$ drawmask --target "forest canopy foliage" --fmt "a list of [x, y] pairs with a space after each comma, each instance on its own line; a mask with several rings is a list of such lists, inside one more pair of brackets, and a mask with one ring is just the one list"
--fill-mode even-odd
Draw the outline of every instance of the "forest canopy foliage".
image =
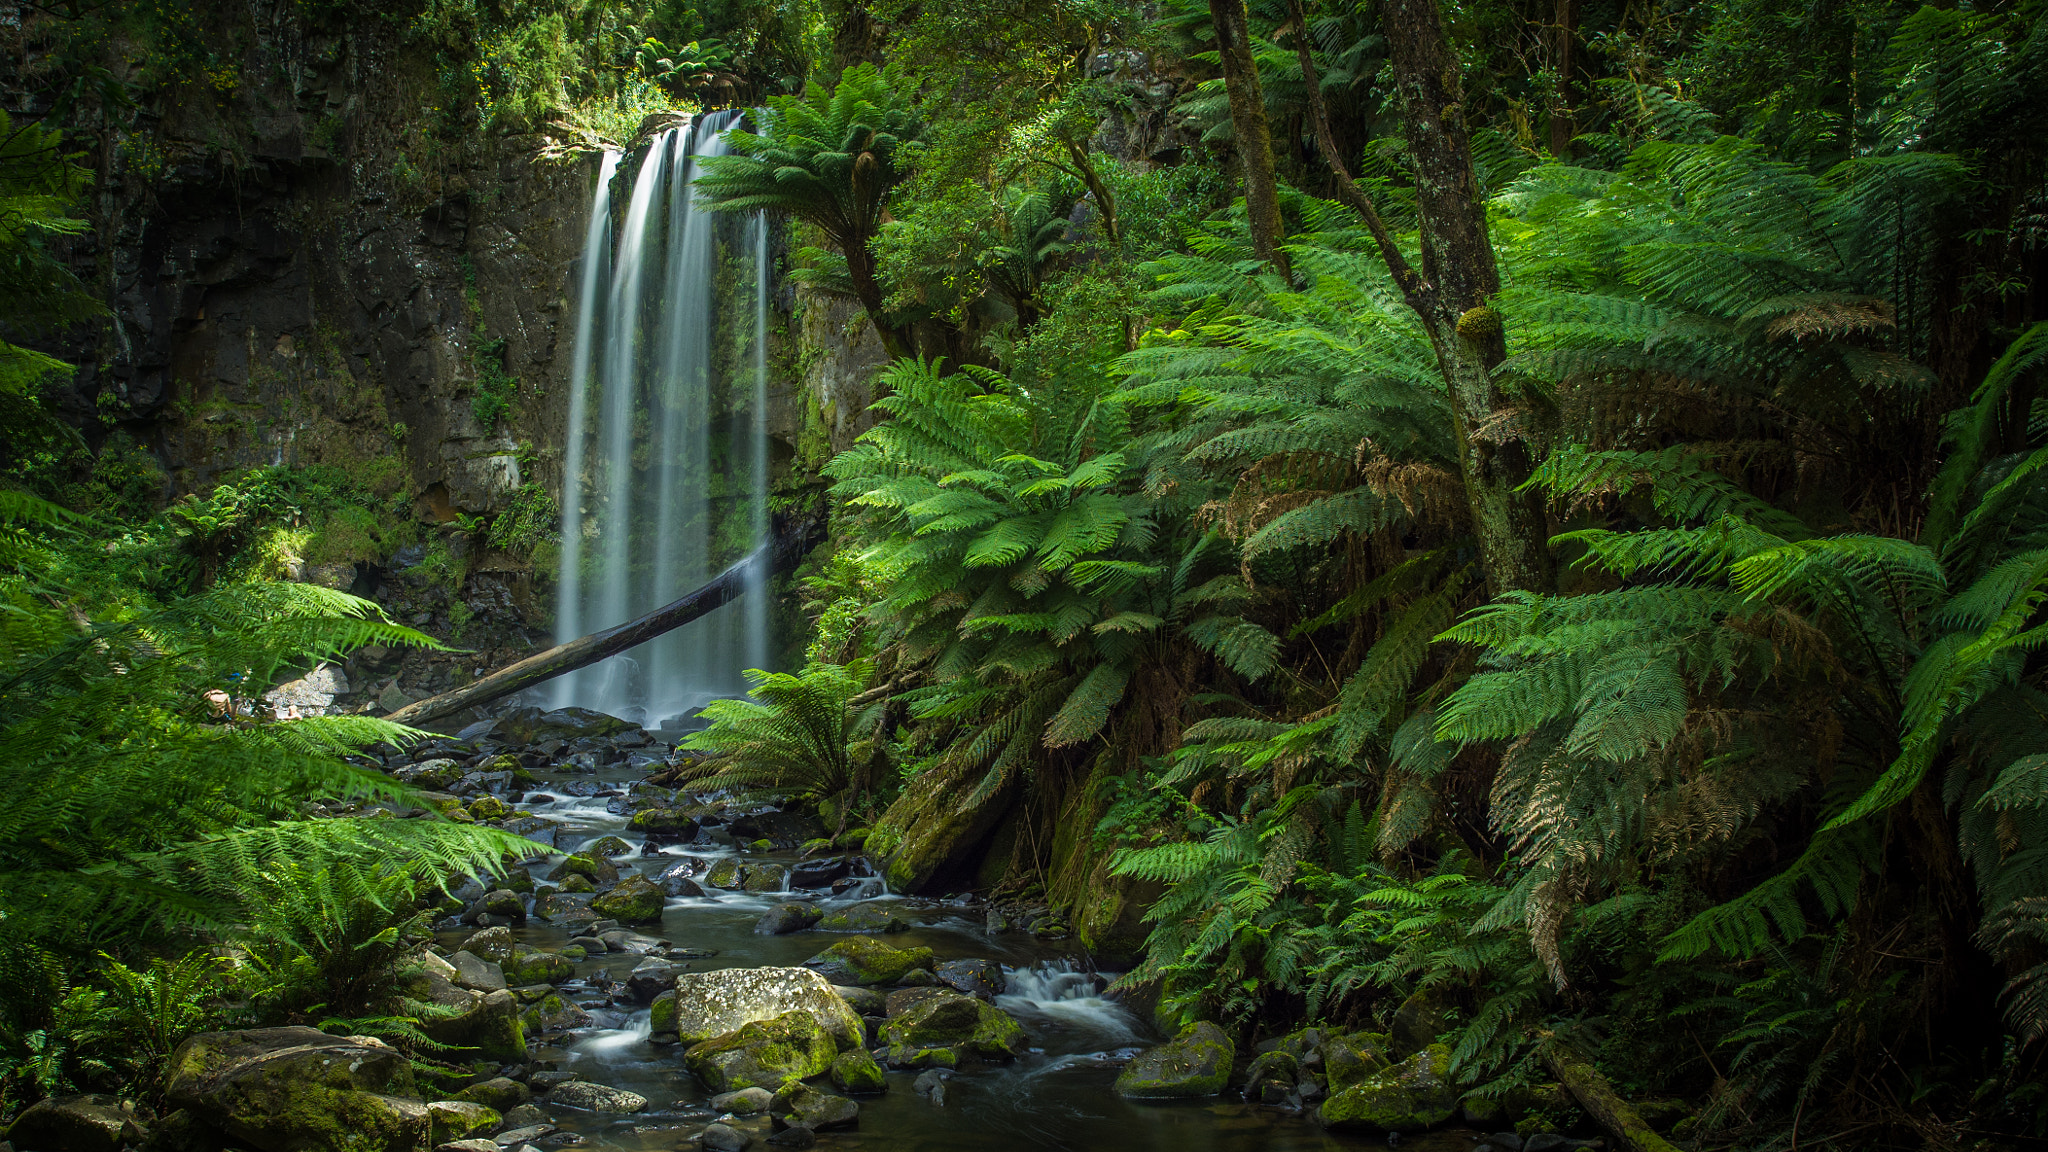
[[[406, 5], [394, 36], [433, 62], [432, 140], [545, 132], [569, 148], [633, 144], [643, 114], [670, 107], [754, 109], [700, 184], [727, 209], [779, 213], [803, 283], [853, 300], [888, 352], [871, 430], [821, 469], [836, 547], [810, 570], [810, 667], [758, 674], [756, 696], [707, 709], [702, 786], [797, 795], [860, 830], [878, 859], [917, 835], [921, 797], [1015, 813], [1034, 833], [985, 879], [1075, 915], [1136, 903], [1147, 935], [1120, 989], [1155, 998], [1165, 1024], [1212, 1020], [1259, 1039], [1310, 1021], [1382, 1029], [1403, 1012], [1440, 1019], [1458, 1085], [1476, 1103], [1529, 1093], [1561, 1051], [1593, 1062], [1626, 1097], [1680, 1099], [1696, 1147], [1997, 1146], [2048, 1136], [2048, 418], [2045, 414], [2048, 22], [2038, 4], [1478, 2], [733, 0], [422, 1]], [[506, 847], [434, 821], [403, 822], [413, 843], [360, 843], [292, 807], [309, 799], [403, 801], [338, 760], [349, 745], [399, 736], [370, 721], [238, 728], [192, 710], [227, 668], [276, 668], [350, 644], [422, 642], [349, 599], [262, 583], [248, 559], [266, 501], [219, 494], [165, 514], [115, 498], [112, 449], [98, 507], [7, 497], [0, 717], [7, 771], [51, 771], [57, 790], [0, 802], [8, 923], [42, 982], [0, 1037], [53, 1036], [106, 920], [149, 903], [162, 924], [125, 973], [249, 912], [261, 862], [289, 853], [372, 904], [433, 874], [494, 868]], [[57, 335], [96, 316], [98, 300], [52, 253], [85, 225], [72, 133], [148, 84], [226, 83], [200, 32], [160, 9], [69, 11], [69, 95], [38, 125], [0, 123], [0, 401], [31, 411]], [[151, 797], [200, 767], [221, 774], [205, 806], [164, 805], [49, 850], [74, 786]], [[116, 82], [77, 63], [112, 38], [149, 46], [147, 67]], [[18, 486], [59, 497], [51, 451], [9, 453]], [[321, 19], [372, 19], [338, 2]]]

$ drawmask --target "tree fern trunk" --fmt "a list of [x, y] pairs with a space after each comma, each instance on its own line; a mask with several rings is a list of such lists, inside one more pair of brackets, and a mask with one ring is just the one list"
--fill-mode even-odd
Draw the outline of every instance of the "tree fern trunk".
[[1251, 46], [1244, 0], [1210, 0], [1210, 7], [1244, 180], [1247, 214], [1255, 253], [1285, 276], [1288, 270], [1284, 256], [1279, 249], [1284, 233], [1277, 195], [1270, 132]]

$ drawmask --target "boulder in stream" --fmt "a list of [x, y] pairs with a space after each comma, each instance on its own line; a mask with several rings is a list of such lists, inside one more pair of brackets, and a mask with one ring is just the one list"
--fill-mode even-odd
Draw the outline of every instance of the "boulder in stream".
[[819, 921], [817, 927], [820, 931], [863, 933], [887, 933], [908, 930], [908, 923], [896, 915], [889, 904], [869, 901], [833, 910]]
[[743, 881], [746, 865], [736, 858], [728, 857], [716, 861], [705, 873], [703, 884], [707, 887], [730, 890], [738, 889]]
[[1333, 1094], [1365, 1080], [1390, 1066], [1392, 1062], [1387, 1055], [1388, 1039], [1384, 1034], [1368, 1033], [1354, 1033], [1349, 1035], [1325, 1037], [1320, 1050], [1329, 1091]]
[[407, 1152], [426, 1143], [431, 1126], [427, 1107], [415, 1098], [411, 1065], [402, 1052], [372, 1037], [336, 1037], [305, 1026], [196, 1034], [175, 1050], [166, 1068], [166, 1100], [262, 1152], [298, 1152], [302, 1149], [351, 1147], [380, 1152]]
[[634, 1000], [639, 1003], [650, 1003], [658, 996], [668, 991], [673, 991], [676, 977], [684, 971], [684, 966], [660, 959], [650, 957], [639, 962], [626, 977], [625, 983]]
[[685, 843], [695, 839], [700, 827], [698, 821], [684, 810], [669, 808], [645, 808], [634, 813], [628, 825], [628, 829], [653, 841], [668, 843]]
[[813, 1131], [826, 1131], [856, 1127], [860, 1108], [852, 1099], [823, 1092], [797, 1080], [786, 1085], [777, 1092], [770, 1106], [770, 1113], [778, 1125], [807, 1128]]
[[569, 707], [545, 711], [529, 705], [499, 717], [493, 736], [511, 745], [529, 745], [548, 739], [574, 740], [580, 737], [606, 737], [632, 730], [635, 726], [622, 719], [589, 709]]
[[1317, 1115], [1324, 1125], [1335, 1130], [1374, 1133], [1416, 1133], [1447, 1122], [1456, 1111], [1459, 1095], [1449, 1078], [1450, 1049], [1443, 1044], [1433, 1044], [1398, 1064], [1384, 1069], [1332, 1095], [1319, 1107]]
[[819, 1022], [841, 1048], [859, 1046], [865, 1031], [859, 1016], [833, 990], [831, 984], [815, 972], [801, 968], [757, 968], [681, 974], [676, 977], [677, 1009], [676, 1031], [683, 1042], [694, 1043], [731, 1033], [747, 1023], [772, 1019], [795, 1010]]
[[749, 1087], [775, 1088], [827, 1072], [839, 1051], [834, 1035], [805, 1011], [788, 1011], [771, 1019], [749, 1022], [735, 1031], [694, 1044], [685, 1054], [685, 1065], [714, 1091], [723, 1092]]
[[857, 1094], [877, 1093], [886, 1090], [887, 1084], [881, 1067], [867, 1051], [857, 1048], [842, 1053], [837, 1057], [829, 1071], [831, 1082], [842, 1092]]
[[525, 1031], [537, 1034], [591, 1027], [594, 1023], [592, 1016], [582, 1008], [558, 995], [550, 994], [525, 1010], [521, 1021]]
[[766, 811], [737, 817], [731, 821], [728, 831], [736, 841], [749, 842], [765, 839], [771, 841], [778, 848], [793, 848], [828, 835], [827, 829], [814, 817], [803, 813], [772, 811]]
[[944, 1046], [959, 1051], [971, 1051], [987, 1059], [1011, 1059], [1027, 1048], [1022, 1027], [1009, 1015], [990, 1004], [948, 989], [923, 998], [888, 1020], [880, 1029], [879, 1040], [889, 1048], [894, 1063], [897, 1053]]
[[135, 1103], [107, 1095], [88, 1094], [49, 1097], [24, 1110], [6, 1131], [6, 1139], [19, 1149], [63, 1149], [67, 1152], [118, 1152], [126, 1144], [142, 1145], [147, 1135], [143, 1126], [148, 1114], [138, 1114]]
[[454, 954], [449, 960], [456, 972], [451, 982], [458, 987], [487, 992], [505, 989], [509, 985], [499, 964], [478, 957], [465, 949]]
[[864, 1017], [886, 1015], [886, 1001], [884, 995], [871, 989], [856, 986], [834, 985], [832, 990], [858, 1014]]
[[741, 883], [742, 889], [749, 892], [768, 893], [784, 891], [788, 885], [788, 870], [784, 865], [764, 862], [746, 865]]
[[752, 1143], [752, 1138], [745, 1133], [721, 1123], [713, 1123], [705, 1128], [698, 1138], [699, 1146], [707, 1152], [741, 1152]]
[[528, 1058], [521, 1023], [521, 1005], [509, 991], [496, 990], [479, 999], [460, 1015], [423, 1021], [421, 1026], [430, 1038], [441, 1043], [476, 1049], [465, 1057], [503, 1063], [523, 1062]]
[[1211, 1022], [1201, 1021], [1184, 1029], [1176, 1039], [1142, 1052], [1129, 1063], [1114, 1084], [1119, 1095], [1135, 1098], [1174, 1098], [1216, 1095], [1226, 1086], [1234, 1060], [1234, 1044], [1227, 1034]]
[[500, 926], [482, 929], [468, 937], [461, 945], [461, 950], [487, 961], [500, 964], [511, 957], [517, 946], [509, 928]]
[[780, 935], [807, 929], [818, 923], [823, 914], [815, 905], [801, 901], [785, 901], [772, 906], [754, 927], [755, 934]]
[[832, 983], [861, 986], [894, 983], [913, 969], [930, 969], [934, 962], [931, 948], [895, 949], [868, 936], [857, 936], [835, 944], [804, 962], [806, 967], [817, 971]]
[[665, 900], [662, 890], [642, 874], [634, 873], [611, 890], [593, 899], [591, 905], [593, 911], [622, 923], [639, 924], [658, 922], [662, 916]]
[[773, 1094], [764, 1088], [753, 1087], [714, 1095], [710, 1101], [710, 1107], [722, 1113], [731, 1113], [735, 1115], [753, 1115], [767, 1110], [773, 1100]]
[[649, 1102], [643, 1095], [605, 1085], [580, 1081], [572, 1081], [556, 1085], [543, 1099], [547, 1104], [603, 1113], [635, 1113], [645, 1110]]
[[453, 1100], [481, 1104], [500, 1113], [507, 1113], [531, 1100], [531, 1091], [525, 1084], [503, 1077], [494, 1077], [468, 1086], [455, 1093]]
[[963, 959], [943, 962], [934, 967], [934, 974], [940, 983], [959, 991], [989, 1001], [1006, 991], [1007, 983], [1000, 964], [984, 959]]
[[430, 1142], [436, 1146], [480, 1136], [485, 1136], [501, 1125], [502, 1117], [498, 1111], [486, 1105], [469, 1101], [445, 1100], [427, 1104], [430, 1127]]
[[566, 957], [554, 952], [521, 947], [503, 965], [505, 980], [511, 985], [558, 984], [574, 976], [574, 964]]
[[599, 889], [605, 889], [617, 883], [620, 878], [620, 870], [609, 858], [584, 851], [579, 851], [568, 856], [546, 875], [546, 879], [551, 882], [562, 882], [572, 875], [581, 875]]

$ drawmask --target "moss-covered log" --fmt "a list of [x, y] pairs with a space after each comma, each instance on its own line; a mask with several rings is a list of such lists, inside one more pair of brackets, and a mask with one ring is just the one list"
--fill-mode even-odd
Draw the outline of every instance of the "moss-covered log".
[[1543, 1060], [1589, 1116], [1616, 1138], [1620, 1147], [1631, 1152], [1678, 1152], [1676, 1147], [1656, 1133], [1588, 1060], [1560, 1044], [1551, 1043], [1544, 1046]]

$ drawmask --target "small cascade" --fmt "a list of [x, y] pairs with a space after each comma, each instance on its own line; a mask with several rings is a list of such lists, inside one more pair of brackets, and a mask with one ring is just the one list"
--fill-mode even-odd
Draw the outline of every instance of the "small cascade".
[[[633, 171], [626, 209], [613, 232], [612, 185], [623, 158], [607, 153], [595, 195], [580, 284], [565, 469], [556, 637], [558, 642], [626, 621], [688, 592], [768, 539], [769, 450], [767, 422], [768, 228], [762, 214], [717, 214], [704, 208], [693, 184], [705, 159], [727, 154], [726, 132], [744, 113], [728, 109], [654, 136]], [[553, 706], [578, 705], [633, 719], [649, 727], [675, 727], [708, 701], [746, 692], [742, 669], [768, 663], [770, 617], [764, 580], [740, 601], [629, 652], [557, 679], [550, 691]]]
[[1103, 978], [1067, 960], [1044, 961], [1027, 968], [1004, 968], [1007, 990], [997, 998], [997, 1005], [1014, 1014], [1034, 1016], [1055, 1027], [1087, 1034], [1090, 1039], [1107, 1047], [1133, 1043], [1141, 1036], [1138, 1022], [1123, 1006], [1102, 994]]

